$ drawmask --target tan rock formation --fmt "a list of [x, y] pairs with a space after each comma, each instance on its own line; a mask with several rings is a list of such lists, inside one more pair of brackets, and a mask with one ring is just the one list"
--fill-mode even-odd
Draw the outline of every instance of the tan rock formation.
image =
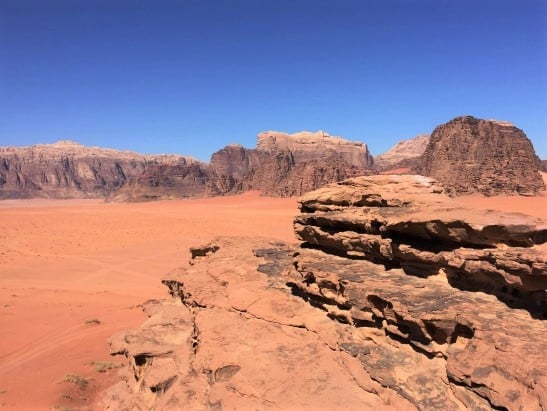
[[430, 135], [422, 134], [411, 139], [400, 141], [388, 151], [384, 153], [374, 157], [374, 164], [375, 168], [381, 171], [386, 171], [391, 169], [404, 168], [412, 168], [416, 161], [424, 152], [429, 140]]
[[352, 355], [338, 348], [337, 340], [347, 327], [333, 322], [298, 297], [294, 296], [286, 285], [286, 270], [292, 266], [292, 251], [287, 245], [267, 239], [225, 238], [199, 249], [212, 250], [217, 247], [215, 252], [199, 252], [191, 268], [174, 273], [164, 280], [172, 297], [171, 301], [149, 302], [144, 308], [151, 318], [138, 329], [113, 336], [110, 342], [113, 352], [126, 356], [130, 366], [123, 369], [123, 381], [106, 393], [100, 405], [104, 409], [128, 410], [139, 409], [344, 409], [379, 408], [385, 409], [412, 408], [408, 401], [372, 380]]
[[[547, 240], [546, 222], [525, 215], [478, 211], [455, 206], [446, 196], [442, 195], [436, 181], [419, 176], [376, 176], [354, 179], [310, 193], [301, 200], [302, 215], [295, 221], [295, 230], [304, 243], [295, 261], [303, 280], [294, 284], [299, 293], [334, 319], [354, 326], [356, 336], [364, 330], [380, 330], [393, 343], [371, 344], [361, 337], [347, 345], [375, 380], [395, 390], [422, 409], [482, 408], [509, 409], [545, 409], [547, 398], [547, 366], [540, 358], [547, 347], [544, 337], [545, 331], [547, 270], [544, 244]], [[406, 343], [414, 348], [413, 357], [399, 351]], [[426, 368], [418, 361], [429, 357]]]
[[535, 195], [546, 188], [538, 172], [541, 166], [531, 143], [523, 132], [508, 122], [477, 119], [470, 116], [456, 118], [436, 128], [431, 135], [429, 143], [418, 165], [413, 170], [419, 174], [434, 177], [446, 187], [450, 195], [457, 195], [479, 193], [485, 195]]
[[208, 192], [213, 195], [231, 194], [249, 190], [259, 190], [265, 195], [286, 197], [299, 195], [330, 183], [361, 175], [371, 174], [372, 159], [364, 143], [352, 142], [320, 132], [314, 133], [304, 132], [291, 135], [277, 132], [266, 132], [259, 135], [256, 149], [247, 149], [238, 145], [230, 145], [213, 154], [210, 165], [210, 180], [208, 184]]

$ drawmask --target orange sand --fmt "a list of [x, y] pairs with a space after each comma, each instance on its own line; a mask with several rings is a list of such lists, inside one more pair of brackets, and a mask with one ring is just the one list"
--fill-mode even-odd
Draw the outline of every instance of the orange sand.
[[[293, 242], [292, 220], [297, 211], [295, 199], [276, 199], [260, 197], [255, 192], [239, 196], [207, 199], [167, 201], [138, 204], [107, 204], [94, 200], [25, 200], [0, 202], [0, 331], [0, 404], [7, 409], [48, 409], [57, 404], [73, 407], [90, 405], [97, 394], [116, 380], [116, 372], [98, 373], [90, 366], [91, 361], [120, 361], [109, 357], [106, 340], [114, 331], [139, 325], [145, 318], [137, 305], [149, 299], [166, 297], [166, 291], [159, 281], [163, 274], [176, 267], [187, 264], [189, 258], [188, 247], [207, 242], [216, 235], [268, 236]], [[524, 212], [547, 219], [547, 197], [504, 197], [486, 198], [474, 196], [455, 199], [460, 203], [469, 206]], [[85, 390], [80, 390], [73, 384], [60, 382], [66, 374], [76, 374], [93, 379]], [[93, 319], [100, 320], [99, 324], [85, 322]]]
[[[107, 204], [94, 200], [21, 200], [0, 202], [0, 345], [0, 404], [6, 409], [48, 409], [57, 404], [72, 408], [91, 404], [95, 395], [116, 380], [116, 371], [99, 373], [90, 365], [92, 361], [120, 362], [108, 355], [107, 338], [117, 330], [137, 326], [146, 318], [137, 305], [149, 299], [167, 297], [166, 289], [160, 282], [162, 275], [179, 266], [187, 264], [189, 257], [188, 247], [207, 242], [216, 235], [268, 236], [293, 242], [292, 220], [297, 211], [296, 200], [259, 197], [257, 193], [248, 193], [240, 196], [206, 199], [167, 201], [136, 204]], [[93, 379], [84, 391], [70, 383], [59, 383], [66, 374], [74, 374]], [[99, 325], [89, 320], [98, 319]]]
[[468, 207], [472, 207], [484, 209], [490, 209], [499, 210], [505, 212], [517, 212], [532, 215], [547, 220], [547, 195], [531, 197], [515, 196], [482, 197], [480, 196], [466, 196], [458, 197], [454, 199], [457, 203]]

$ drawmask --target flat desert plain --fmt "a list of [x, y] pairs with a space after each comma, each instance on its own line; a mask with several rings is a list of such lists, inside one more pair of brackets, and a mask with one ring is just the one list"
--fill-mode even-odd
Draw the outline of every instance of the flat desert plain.
[[[91, 362], [120, 362], [108, 356], [107, 338], [118, 330], [136, 326], [146, 320], [138, 305], [149, 299], [165, 298], [168, 293], [160, 281], [162, 275], [177, 267], [186, 265], [189, 259], [188, 247], [206, 243], [218, 235], [266, 236], [293, 243], [292, 219], [297, 213], [297, 199], [280, 199], [261, 197], [256, 192], [238, 196], [204, 199], [179, 200], [134, 204], [109, 204], [96, 200], [10, 200], [0, 202], [0, 346], [0, 404], [6, 409], [39, 409], [93, 407], [93, 401], [101, 391], [116, 381], [116, 369], [99, 373]], [[532, 197], [497, 197], [493, 198], [463, 197], [455, 200], [467, 206], [524, 212], [547, 219], [547, 196]]]
[[[107, 338], [117, 330], [136, 326], [146, 319], [138, 305], [147, 300], [167, 297], [167, 289], [160, 282], [162, 275], [187, 263], [190, 255], [187, 248], [205, 243], [219, 235], [266, 236], [294, 243], [292, 221], [297, 211], [297, 199], [277, 199], [261, 197], [255, 192], [238, 196], [204, 199], [180, 200], [133, 204], [108, 204], [98, 200], [9, 200], [0, 202], [0, 345], [0, 409], [45, 409], [90, 406], [97, 394], [116, 380], [117, 370], [98, 373], [91, 362], [120, 362], [109, 357]], [[71, 375], [82, 377], [89, 381], [62, 381]]]

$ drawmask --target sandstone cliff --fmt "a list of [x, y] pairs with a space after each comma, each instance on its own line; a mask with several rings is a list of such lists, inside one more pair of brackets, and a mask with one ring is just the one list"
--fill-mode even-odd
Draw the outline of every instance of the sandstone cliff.
[[0, 198], [26, 198], [35, 197], [58, 198], [102, 198], [121, 187], [130, 179], [141, 175], [151, 165], [174, 165], [181, 166], [197, 162], [189, 157], [170, 155], [148, 156], [132, 152], [84, 146], [70, 141], [60, 141], [54, 144], [23, 147], [12, 147], [0, 148]]
[[470, 116], [456, 118], [435, 128], [419, 163], [413, 170], [419, 174], [434, 177], [445, 186], [451, 195], [460, 195], [477, 193], [490, 196], [503, 194], [510, 195], [535, 195], [545, 189], [544, 184], [539, 174], [540, 164], [530, 141], [520, 129], [507, 122], [477, 119]]
[[429, 140], [430, 135], [422, 134], [411, 139], [400, 141], [388, 151], [384, 153], [374, 157], [374, 165], [377, 170], [384, 171], [401, 168], [412, 168], [416, 162], [416, 161], [424, 152]]
[[90, 147], [67, 141], [63, 141], [56, 144], [14, 148], [0, 148], [0, 198], [20, 198], [41, 197], [64, 198], [106, 198], [110, 201], [143, 201], [155, 199], [177, 198], [234, 194], [249, 190], [260, 190], [264, 195], [279, 196], [299, 195], [329, 183], [342, 180], [349, 177], [371, 173], [372, 159], [364, 143], [352, 142], [320, 132], [316, 133], [303, 132], [292, 135], [274, 132], [260, 134], [256, 150], [236, 145], [230, 145], [213, 154], [209, 165], [188, 157], [171, 155], [145, 156], [136, 153]]
[[298, 247], [263, 238], [220, 238], [207, 245], [191, 249], [190, 265], [168, 275], [163, 281], [172, 299], [148, 302], [143, 308], [150, 318], [138, 329], [118, 333], [110, 339], [112, 354], [125, 356], [128, 366], [122, 370], [122, 381], [103, 395], [100, 406], [106, 409], [391, 409], [395, 410], [545, 409], [547, 405], [547, 366], [544, 360], [547, 271], [545, 262], [546, 222], [519, 214], [489, 213], [455, 206], [434, 180], [418, 176], [378, 176], [354, 178], [310, 193], [301, 199], [301, 215], [295, 220], [295, 231], [303, 243]]
[[248, 190], [260, 190], [264, 195], [279, 196], [292, 196], [299, 195], [329, 183], [339, 181], [354, 176], [370, 174], [373, 162], [372, 158], [365, 144], [357, 142], [351, 142], [338, 137], [332, 137], [323, 132], [303, 132], [290, 135], [278, 132], [271, 131], [259, 134], [256, 149], [248, 149], [238, 145], [227, 146], [212, 155], [210, 166], [210, 178], [207, 191], [212, 195], [232, 194]]
[[305, 131], [293, 134], [289, 134], [273, 131], [268, 131], [258, 135], [257, 150], [268, 153], [273, 153], [283, 151], [287, 151], [291, 152], [295, 163], [303, 163], [327, 158], [333, 156], [337, 156], [350, 165], [367, 169], [371, 169], [373, 165], [373, 159], [366, 145], [361, 142], [354, 142], [346, 140], [340, 137], [332, 136], [322, 131], [318, 131], [314, 133]]

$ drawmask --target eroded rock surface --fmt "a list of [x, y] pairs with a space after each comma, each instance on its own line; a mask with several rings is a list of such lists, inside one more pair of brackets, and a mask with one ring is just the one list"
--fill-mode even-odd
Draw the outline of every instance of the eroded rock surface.
[[370, 169], [373, 165], [373, 159], [365, 143], [359, 142], [349, 141], [340, 137], [332, 136], [322, 131], [312, 132], [302, 132], [290, 134], [274, 131], [270, 131], [259, 134], [257, 144], [257, 150], [269, 153], [283, 151], [290, 151], [296, 163], [300, 163], [312, 161], [329, 157], [336, 156], [350, 165], [357, 167], [361, 167]]
[[304, 132], [291, 135], [277, 132], [267, 132], [259, 135], [257, 149], [250, 149], [237, 145], [228, 145], [212, 155], [210, 164], [203, 163], [189, 157], [172, 155], [143, 156], [137, 153], [83, 146], [74, 142], [64, 141], [49, 145], [0, 148], [0, 199], [40, 197], [50, 198], [105, 198], [109, 201], [143, 201], [163, 199], [227, 195], [256, 189], [269, 196], [291, 196], [300, 195], [329, 183], [340, 181], [352, 177], [374, 173], [372, 169], [372, 158], [365, 143], [353, 142], [321, 132], [314, 133]]
[[374, 173], [372, 169], [373, 160], [365, 143], [353, 142], [321, 132], [312, 133], [305, 132], [289, 134], [271, 131], [259, 134], [256, 149], [248, 149], [238, 145], [230, 145], [213, 154], [211, 158], [208, 191], [211, 195], [231, 194], [256, 189], [265, 195], [286, 197], [300, 195], [333, 182], [337, 182], [352, 177]]
[[[547, 348], [545, 332], [547, 273], [545, 249], [546, 223], [526, 215], [480, 211], [454, 206], [435, 181], [419, 176], [375, 176], [353, 179], [312, 192], [300, 199], [302, 213], [295, 221], [295, 231], [304, 242], [296, 258], [296, 268], [303, 280], [293, 283], [299, 294], [340, 322], [352, 325], [357, 330], [378, 329], [392, 342], [378, 345], [373, 352], [359, 343], [347, 345], [375, 380], [397, 391], [422, 409], [444, 409], [452, 407], [510, 409], [544, 409], [547, 405], [547, 366], [541, 358]], [[405, 364], [417, 365], [416, 360], [409, 360], [398, 350], [390, 352], [392, 345], [410, 345], [419, 358], [429, 358], [430, 373], [407, 370]], [[458, 404], [450, 403], [449, 397], [438, 391], [439, 387], [448, 387], [458, 399]], [[426, 387], [427, 395], [421, 397], [416, 393], [418, 380]]]
[[124, 367], [123, 381], [105, 394], [100, 405], [107, 409], [406, 409], [432, 410], [497, 409], [545, 409], [547, 405], [547, 365], [543, 359], [546, 348], [545, 297], [547, 274], [545, 263], [546, 228], [544, 222], [525, 215], [475, 211], [455, 206], [435, 180], [419, 176], [375, 176], [354, 178], [310, 193], [300, 200], [302, 214], [295, 219], [295, 232], [303, 242], [299, 247], [261, 238], [219, 238], [211, 243], [191, 249], [191, 266], [174, 272], [164, 279], [172, 300], [150, 302], [143, 306], [150, 319], [138, 329], [120, 333], [110, 340], [113, 354], [125, 355], [131, 367]]
[[456, 117], [447, 123], [436, 127], [422, 156], [419, 163], [413, 170], [417, 173], [435, 178], [446, 187], [450, 195], [458, 195], [479, 193], [485, 195], [535, 195], [546, 188], [539, 173], [541, 165], [532, 145], [524, 132], [508, 122], [478, 119], [471, 116]]
[[293, 267], [293, 251], [289, 245], [266, 239], [225, 238], [198, 249], [200, 256], [190, 268], [173, 273], [163, 280], [172, 296], [172, 300], [147, 302], [145, 310], [151, 318], [138, 329], [113, 336], [110, 341], [112, 352], [126, 356], [130, 365], [121, 382], [107, 392], [100, 405], [106, 409], [303, 409], [383, 409], [414, 408], [402, 396], [372, 380], [357, 358], [339, 347], [349, 327], [331, 320], [298, 296], [293, 295], [286, 283], [297, 280]]

